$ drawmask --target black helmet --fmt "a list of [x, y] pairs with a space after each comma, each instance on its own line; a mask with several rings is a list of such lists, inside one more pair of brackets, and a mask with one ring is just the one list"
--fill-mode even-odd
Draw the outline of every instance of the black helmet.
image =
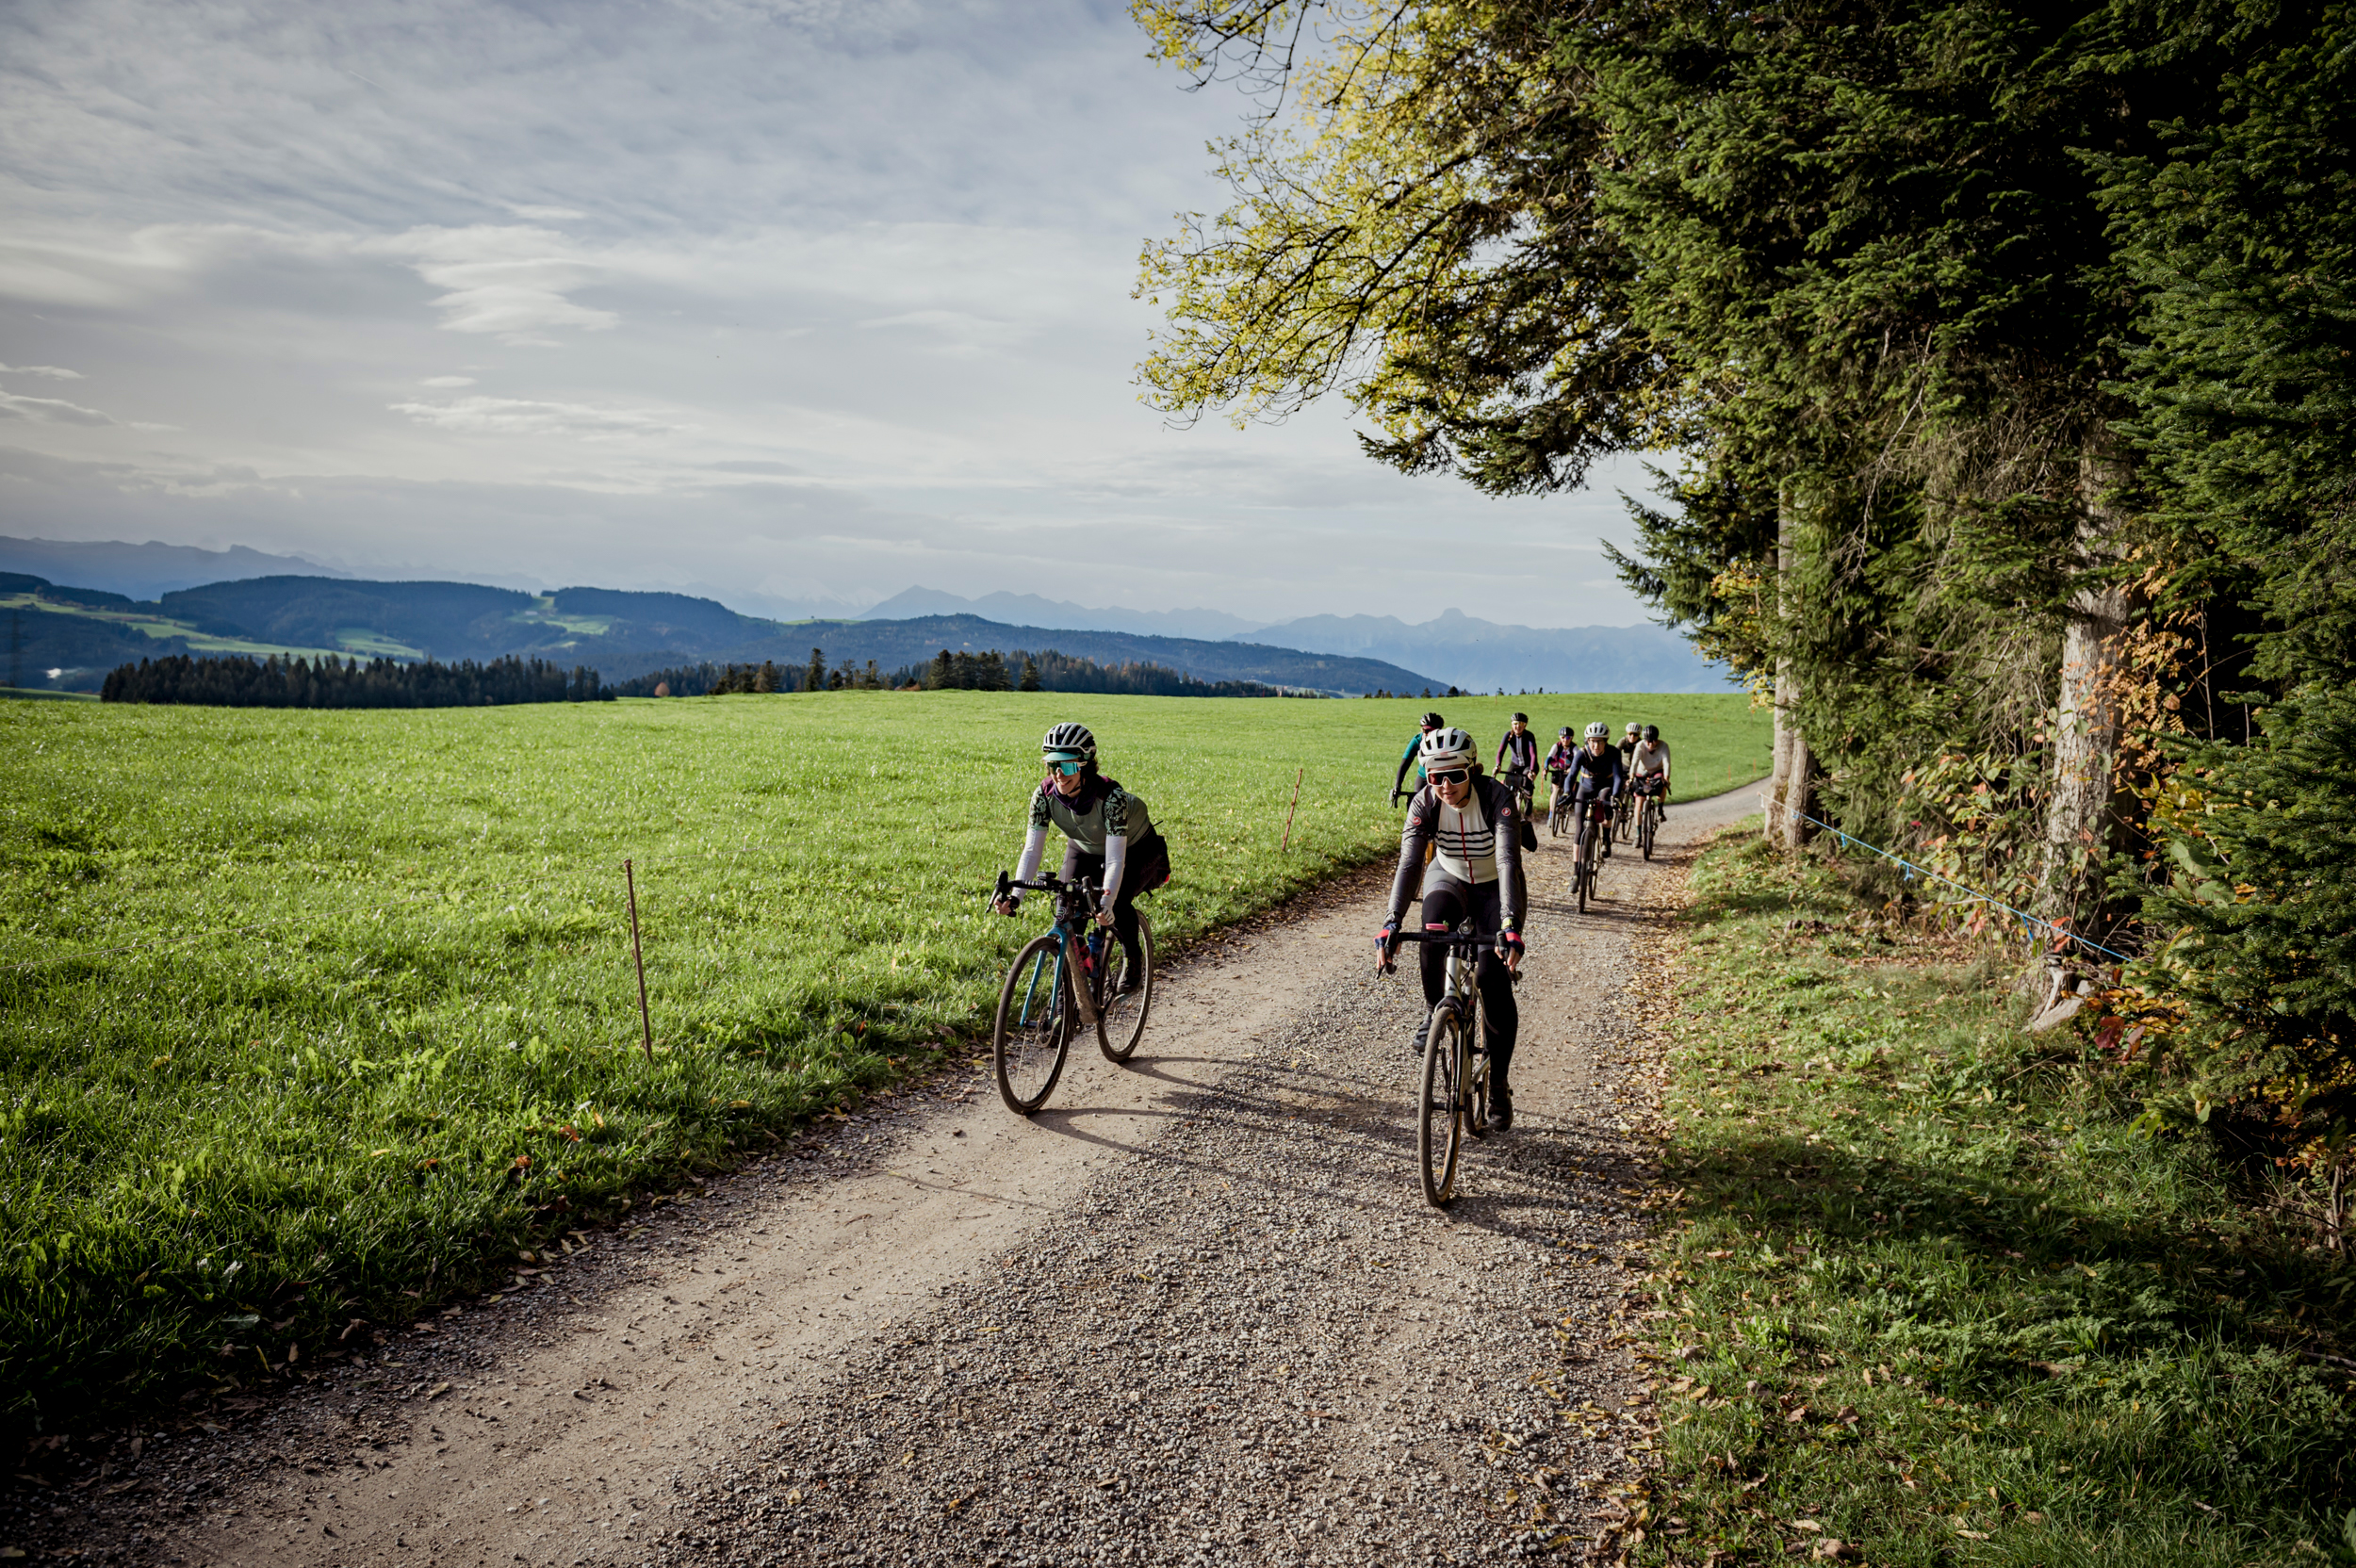
[[1658, 743], [1660, 739], [1660, 731], [1658, 726], [1647, 724], [1643, 730], [1643, 738], [1646, 743]]
[[1565, 739], [1572, 738], [1574, 734], [1573, 727], [1565, 725], [1559, 730], [1559, 736]]
[[1047, 732], [1041, 743], [1042, 753], [1052, 759], [1061, 756], [1066, 759], [1093, 762], [1096, 756], [1096, 743], [1091, 732], [1083, 725], [1073, 722], [1064, 722], [1056, 725]]
[[1529, 716], [1524, 712], [1515, 711], [1513, 715], [1513, 722], [1527, 725]]
[[1441, 727], [1445, 722], [1441, 714], [1436, 711], [1425, 711], [1419, 719], [1419, 728], [1428, 730]]

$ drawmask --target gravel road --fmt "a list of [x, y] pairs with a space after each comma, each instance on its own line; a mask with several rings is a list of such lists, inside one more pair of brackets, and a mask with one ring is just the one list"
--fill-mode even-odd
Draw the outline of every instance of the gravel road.
[[1453, 1562], [1584, 1555], [1653, 1443], [1646, 1377], [1624, 1344], [1643, 1259], [1650, 1086], [1627, 1017], [1648, 911], [1675, 901], [1692, 844], [1754, 808], [1747, 792], [1678, 806], [1652, 864], [1623, 846], [1584, 918], [1562, 899], [1569, 853], [1549, 841], [1536, 856], [1513, 1133], [1472, 1145], [1449, 1211], [1425, 1206], [1415, 1171], [1411, 1038], [1424, 1011], [1411, 971], [1378, 980], [1367, 956], [1388, 874], [1355, 876], [1170, 969], [1139, 1054], [1124, 1069], [1078, 1053], [1048, 1108], [1026, 1123], [1000, 1106], [983, 1063], [834, 1122], [743, 1172], [689, 1188], [623, 1231], [580, 1234], [495, 1298], [464, 1306], [276, 1401], [218, 1407], [52, 1457], [57, 1480], [8, 1494], [0, 1544], [100, 1561], [205, 1564], [419, 1564]]

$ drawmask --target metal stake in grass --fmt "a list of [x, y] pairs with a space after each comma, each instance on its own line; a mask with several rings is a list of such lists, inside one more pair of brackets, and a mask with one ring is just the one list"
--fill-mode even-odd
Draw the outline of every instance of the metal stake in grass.
[[1296, 787], [1293, 792], [1291, 805], [1288, 808], [1287, 819], [1284, 834], [1284, 841], [1280, 848], [1280, 852], [1288, 852], [1290, 829], [1293, 824], [1302, 777], [1305, 773], [1305, 768], [1297, 768]]
[[634, 889], [634, 873], [631, 859], [625, 858], [626, 883], [633, 953], [642, 1019], [642, 1027], [645, 1052], [650, 1064], [652, 1059], [651, 1031]]

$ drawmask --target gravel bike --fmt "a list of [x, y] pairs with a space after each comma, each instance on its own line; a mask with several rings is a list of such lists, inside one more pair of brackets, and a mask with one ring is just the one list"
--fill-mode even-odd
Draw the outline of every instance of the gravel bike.
[[[1482, 1035], [1476, 971], [1482, 945], [1500, 943], [1498, 932], [1481, 932], [1469, 916], [1450, 931], [1397, 931], [1393, 939], [1447, 945], [1447, 988], [1426, 1024], [1417, 1116], [1417, 1151], [1424, 1193], [1431, 1205], [1444, 1208], [1452, 1198], [1464, 1136], [1484, 1137], [1489, 1106], [1490, 1063]], [[1396, 966], [1386, 953], [1383, 972], [1392, 972]]]
[[1658, 776], [1648, 776], [1648, 779], [1634, 786], [1634, 792], [1639, 797], [1637, 811], [1637, 837], [1644, 858], [1648, 860], [1652, 858], [1658, 828], [1662, 816], [1665, 782], [1659, 779]]
[[1579, 829], [1573, 871], [1573, 883], [1579, 913], [1585, 913], [1591, 897], [1595, 896], [1595, 879], [1600, 861], [1609, 852], [1609, 839], [1612, 832], [1614, 805], [1599, 796], [1590, 802]]
[[1534, 789], [1534, 779], [1532, 775], [1517, 766], [1508, 766], [1500, 776], [1500, 781], [1510, 792], [1519, 811], [1521, 820], [1527, 822], [1530, 817]]
[[1629, 841], [1634, 831], [1633, 800], [1629, 792], [1624, 791], [1616, 798], [1612, 808], [1611, 830], [1620, 842]]
[[1562, 774], [1553, 776], [1548, 824], [1550, 835], [1559, 838], [1567, 830], [1572, 821], [1571, 802], [1565, 787], [1569, 775]]
[[1093, 1027], [1104, 1056], [1117, 1063], [1128, 1061], [1137, 1046], [1150, 1011], [1153, 982], [1153, 941], [1149, 921], [1138, 911], [1139, 972], [1131, 985], [1127, 956], [1109, 930], [1093, 923], [1100, 890], [1093, 881], [1047, 875], [1037, 881], [1016, 881], [1002, 871], [990, 900], [993, 906], [1018, 889], [1049, 893], [1055, 900], [1054, 925], [1022, 948], [1006, 975], [994, 1021], [991, 1059], [1004, 1103], [1018, 1114], [1029, 1117], [1044, 1103], [1061, 1075], [1074, 1032]]

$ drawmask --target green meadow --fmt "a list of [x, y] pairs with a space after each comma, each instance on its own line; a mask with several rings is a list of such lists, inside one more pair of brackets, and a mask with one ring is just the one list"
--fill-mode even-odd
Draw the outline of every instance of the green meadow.
[[[1106, 771], [1144, 797], [1172, 847], [1176, 879], [1147, 901], [1166, 951], [1392, 849], [1399, 823], [1386, 792], [1421, 701], [1217, 700], [946, 692], [825, 694], [417, 711], [319, 712], [21, 702], [0, 712], [0, 1404], [25, 1421], [74, 1420], [185, 1390], [302, 1373], [330, 1355], [352, 1317], [389, 1323], [501, 1278], [519, 1247], [616, 1213], [632, 1194], [719, 1164], [985, 1033], [1001, 967], [1039, 921], [987, 915], [982, 895], [1018, 853], [1040, 733], [1069, 716], [1097, 729]], [[1440, 705], [1489, 744], [1517, 704], [1546, 728], [1593, 717], [1662, 722], [1693, 793], [1763, 771], [1768, 722], [1739, 695], [1463, 700]], [[656, 1049], [643, 1053], [625, 906], [624, 858], [633, 861]], [[1279, 848], [1298, 775], [1290, 850]]]

